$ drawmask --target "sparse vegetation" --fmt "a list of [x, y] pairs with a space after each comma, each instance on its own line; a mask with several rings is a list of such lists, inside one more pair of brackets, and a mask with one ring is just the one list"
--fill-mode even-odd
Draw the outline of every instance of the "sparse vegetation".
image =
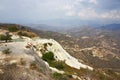
[[93, 53], [91, 49], [88, 53], [91, 55], [93, 55]]
[[19, 29], [15, 26], [12, 26], [12, 25], [8, 27], [8, 30], [11, 32], [15, 32]]
[[48, 62], [51, 67], [54, 67], [60, 70], [63, 70], [64, 68], [64, 62], [58, 61], [54, 61], [56, 60], [49, 62]]
[[53, 74], [53, 77], [57, 80], [68, 80], [65, 75], [64, 77], [64, 74], [61, 74], [56, 72]]
[[19, 36], [23, 36], [30, 37], [31, 38], [36, 36], [36, 34], [31, 32], [25, 31], [20, 31], [17, 33]]
[[55, 63], [55, 68], [60, 69], [58, 70], [63, 70], [64, 68], [64, 66], [62, 62], [58, 61]]
[[26, 61], [22, 58], [20, 60], [20, 64], [22, 65], [26, 65]]
[[4, 54], [10, 54], [11, 52], [9, 48], [6, 49], [2, 51]]
[[30, 63], [30, 69], [37, 69], [36, 63], [35, 62], [31, 62], [33, 63]]
[[16, 67], [17, 65], [17, 63], [13, 63], [10, 65]]

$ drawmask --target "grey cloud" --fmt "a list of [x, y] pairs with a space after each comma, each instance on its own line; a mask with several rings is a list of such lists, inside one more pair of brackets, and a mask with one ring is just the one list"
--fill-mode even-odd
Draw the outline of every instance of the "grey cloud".
[[[68, 11], [69, 15], [73, 15], [71, 14], [74, 13], [74, 18], [78, 17], [80, 16], [75, 15], [76, 12], [76, 14], [82, 10], [88, 10], [88, 8], [90, 8], [96, 11], [96, 13], [100, 14], [109, 12], [115, 10], [119, 12], [120, 10], [120, 6], [119, 8], [120, 2], [119, 0], [95, 0], [99, 3], [97, 4], [93, 4], [95, 3], [90, 2], [90, 0], [0, 0], [0, 19], [1, 23], [3, 21], [8, 21], [12, 22], [10, 21], [16, 22], [14, 21], [21, 22], [26, 22], [24, 21], [29, 22], [35, 22], [37, 21], [46, 19], [47, 20], [58, 18], [63, 18], [67, 19], [69, 17], [65, 15]], [[73, 6], [72, 7], [72, 8], [68, 10], [66, 9], [59, 9], [62, 8], [67, 5]], [[118, 16], [120, 15], [118, 12]]]

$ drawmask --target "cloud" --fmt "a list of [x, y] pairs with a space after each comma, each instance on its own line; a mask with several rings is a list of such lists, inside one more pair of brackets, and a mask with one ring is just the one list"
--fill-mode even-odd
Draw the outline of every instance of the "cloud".
[[89, 3], [98, 4], [98, 1], [96, 0], [89, 0]]
[[98, 18], [98, 15], [94, 9], [93, 9], [87, 8], [89, 9], [83, 9], [78, 12], [78, 16], [81, 18], [85, 19]]
[[120, 19], [120, 11], [115, 10], [111, 10], [113, 11], [105, 12], [99, 16], [103, 17], [101, 18], [110, 19]]
[[65, 5], [61, 8], [64, 10], [72, 10], [74, 6], [75, 5]]
[[68, 16], [75, 16], [76, 13], [73, 11], [68, 11], [68, 13], [67, 11], [65, 15]]
[[67, 5], [69, 4], [66, 5], [61, 8], [64, 10], [65, 14], [65, 16], [75, 16], [76, 12], [74, 10], [74, 5], [69, 5], [71, 4]]
[[84, 9], [79, 11], [78, 16], [83, 19], [111, 19], [111, 20], [115, 19], [119, 19], [120, 21], [120, 11], [116, 10], [112, 10], [107, 12], [103, 12], [99, 13], [93, 9], [87, 8], [89, 9]]
[[91, 20], [106, 19], [112, 20], [119, 19], [120, 21], [120, 9], [119, 4], [120, 6], [120, 1], [118, 0], [0, 0], [0, 21], [5, 20], [16, 21], [20, 21], [20, 20], [25, 22], [26, 21], [32, 21], [49, 20], [59, 18], [68, 18], [72, 16], [74, 18], [87, 19]]

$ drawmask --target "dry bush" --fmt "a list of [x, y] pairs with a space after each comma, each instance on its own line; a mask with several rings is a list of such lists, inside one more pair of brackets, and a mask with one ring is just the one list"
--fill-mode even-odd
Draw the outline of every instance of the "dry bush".
[[18, 31], [18, 35], [21, 36], [26, 36], [32, 38], [32, 37], [36, 37], [37, 35], [35, 33], [27, 31]]

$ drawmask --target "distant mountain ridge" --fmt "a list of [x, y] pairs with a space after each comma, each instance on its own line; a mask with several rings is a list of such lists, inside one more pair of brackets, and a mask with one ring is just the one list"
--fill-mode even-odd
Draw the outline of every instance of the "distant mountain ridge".
[[53, 26], [42, 24], [30, 24], [25, 26], [30, 26], [32, 28], [39, 29], [37, 30], [50, 31], [62, 33], [73, 32], [79, 31], [78, 32], [84, 29], [89, 29], [87, 28], [92, 29], [90, 28], [97, 30], [102, 30], [113, 31], [120, 30], [120, 24], [119, 24], [113, 23], [115, 24], [110, 24], [104, 25], [100, 26], [102, 25], [94, 26], [87, 25], [73, 26]]
[[107, 25], [100, 27], [99, 28], [107, 30], [120, 30], [120, 24], [110, 24], [108, 25]]

